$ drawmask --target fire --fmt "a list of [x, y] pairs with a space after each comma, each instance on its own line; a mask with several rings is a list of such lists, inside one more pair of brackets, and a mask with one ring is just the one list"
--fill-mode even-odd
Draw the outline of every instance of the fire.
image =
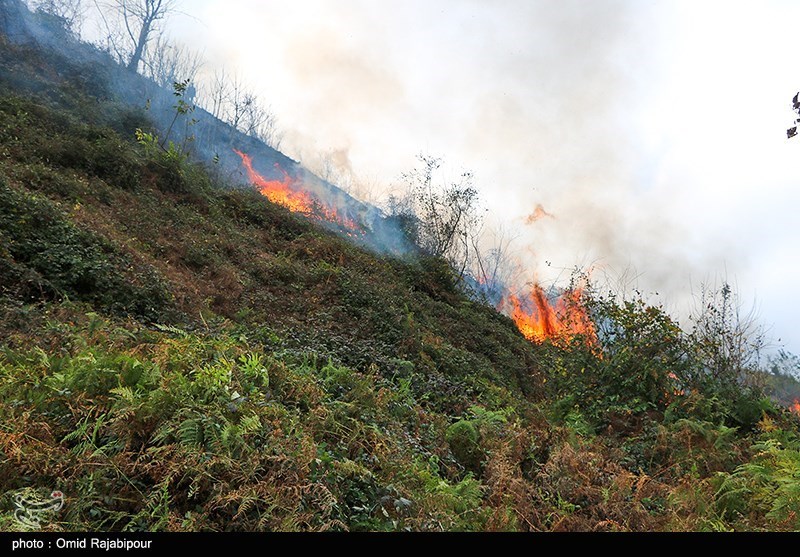
[[294, 180], [276, 164], [275, 166], [284, 174], [284, 180], [268, 180], [255, 171], [252, 164], [252, 158], [247, 154], [234, 149], [235, 153], [240, 156], [247, 172], [249, 180], [262, 194], [274, 203], [282, 205], [291, 211], [304, 213], [309, 215], [313, 213], [313, 200], [308, 193], [298, 189]]
[[800, 415], [800, 399], [795, 399], [792, 405], [789, 406], [789, 410], [793, 413]]
[[274, 203], [282, 205], [291, 211], [301, 213], [309, 217], [321, 219], [338, 224], [352, 231], [359, 231], [359, 226], [354, 220], [340, 215], [334, 208], [324, 204], [310, 193], [302, 189], [301, 183], [292, 177], [276, 163], [275, 167], [283, 174], [283, 180], [268, 180], [254, 170], [251, 156], [235, 149], [233, 150], [241, 159], [250, 181], [259, 191], [263, 195]]
[[[582, 289], [578, 288], [566, 292], [560, 296], [552, 303], [548, 299], [543, 289], [538, 285], [534, 285], [530, 294], [530, 301], [526, 304], [519, 297], [512, 294], [508, 296], [508, 301], [511, 305], [511, 317], [522, 334], [528, 339], [537, 343], [541, 343], [548, 339], [557, 341], [580, 335], [585, 336], [589, 344], [594, 345], [597, 341], [596, 332], [594, 326], [581, 302]], [[526, 310], [530, 306], [530, 311]]]
[[525, 222], [526, 225], [531, 225], [545, 217], [555, 218], [553, 214], [547, 212], [541, 204], [537, 204], [533, 212], [526, 217]]

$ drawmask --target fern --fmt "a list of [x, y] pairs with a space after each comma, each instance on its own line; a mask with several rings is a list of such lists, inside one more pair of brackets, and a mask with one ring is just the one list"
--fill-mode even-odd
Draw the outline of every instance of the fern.
[[160, 531], [165, 529], [169, 525], [170, 519], [170, 513], [171, 499], [169, 487], [172, 478], [168, 476], [156, 486], [147, 496], [145, 501], [145, 505], [140, 512], [133, 516], [124, 529], [126, 531]]
[[255, 387], [262, 390], [268, 389], [270, 384], [269, 377], [269, 373], [263, 362], [263, 357], [259, 354], [250, 352], [241, 356], [238, 361], [240, 368], [245, 379], [249, 382], [253, 382]]
[[167, 422], [158, 427], [152, 436], [151, 441], [156, 447], [167, 445], [170, 441], [174, 440], [175, 429], [172, 423]]
[[178, 437], [181, 444], [192, 446], [202, 446], [204, 442], [204, 430], [202, 422], [197, 419], [187, 419], [182, 421], [178, 429]]
[[257, 497], [253, 496], [245, 496], [242, 500], [239, 505], [236, 513], [233, 518], [234, 520], [239, 519], [244, 517], [254, 509], [256, 508], [256, 504], [260, 501]]
[[257, 414], [251, 414], [253, 415], [243, 417], [240, 421], [239, 427], [242, 435], [246, 435], [254, 433], [260, 430], [262, 426], [260, 418]]
[[131, 388], [126, 386], [127, 387], [119, 387], [111, 390], [110, 393], [117, 396], [119, 400], [123, 401], [130, 405], [134, 404], [136, 398], [134, 393]]
[[[738, 466], [732, 474], [720, 474], [722, 481], [715, 495], [719, 506], [729, 512], [734, 511], [740, 513], [758, 511], [764, 513], [764, 517], [776, 525], [790, 523], [793, 529], [800, 527], [800, 451], [792, 447], [787, 447], [771, 436], [752, 446], [757, 452], [752, 461]], [[775, 435], [782, 433], [776, 430]]]
[[75, 446], [69, 451], [76, 455], [82, 455], [90, 449], [94, 448], [91, 437], [89, 434], [89, 430], [91, 426], [90, 421], [90, 417], [87, 417], [77, 425], [76, 429], [66, 435], [62, 438], [62, 442], [77, 442]]
[[155, 328], [163, 332], [171, 333], [181, 338], [189, 338], [190, 334], [185, 331], [184, 330], [174, 326], [166, 324], [154, 324]]

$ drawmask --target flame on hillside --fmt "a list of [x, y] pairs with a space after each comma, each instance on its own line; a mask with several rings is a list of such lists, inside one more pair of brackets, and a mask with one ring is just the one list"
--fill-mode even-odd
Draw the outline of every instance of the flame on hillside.
[[795, 399], [793, 403], [789, 406], [789, 410], [793, 413], [797, 415], [800, 415], [800, 399]]
[[301, 181], [291, 176], [276, 163], [275, 167], [284, 177], [280, 180], [269, 180], [254, 170], [251, 156], [235, 149], [233, 151], [241, 158], [249, 179], [259, 192], [274, 203], [281, 205], [293, 212], [301, 213], [308, 217], [337, 224], [352, 231], [359, 231], [359, 226], [355, 221], [339, 214], [335, 208], [325, 203], [303, 188]]
[[[583, 288], [576, 288], [566, 291], [551, 302], [540, 285], [535, 284], [529, 293], [522, 295], [506, 294], [497, 306], [498, 311], [509, 314], [522, 334], [532, 342], [541, 343], [547, 340], [561, 343], [579, 335], [586, 339], [588, 346], [597, 346], [597, 336], [594, 326], [581, 300]], [[259, 192], [271, 201], [308, 217], [334, 223], [350, 230], [347, 236], [352, 236], [361, 229], [356, 222], [339, 214], [335, 208], [325, 203], [304, 188], [301, 181], [291, 176], [276, 163], [275, 167], [284, 177], [279, 180], [268, 180], [254, 169], [251, 155], [233, 149], [241, 159], [250, 181]], [[553, 217], [538, 205], [530, 221], [545, 217]], [[478, 279], [479, 283], [485, 286], [485, 282]]]
[[526, 217], [524, 221], [526, 225], [531, 225], [542, 219], [546, 217], [555, 218], [554, 214], [547, 212], [541, 204], [537, 204], [533, 212]]
[[542, 287], [536, 284], [526, 296], [510, 294], [500, 302], [498, 309], [508, 312], [522, 334], [532, 342], [541, 343], [547, 340], [562, 342], [579, 335], [583, 336], [588, 344], [593, 346], [597, 344], [597, 338], [595, 328], [581, 299], [583, 291], [580, 287], [565, 292], [551, 302]]

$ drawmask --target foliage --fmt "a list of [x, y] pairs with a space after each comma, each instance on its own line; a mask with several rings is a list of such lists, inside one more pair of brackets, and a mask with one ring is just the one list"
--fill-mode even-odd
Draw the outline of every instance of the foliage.
[[438, 258], [446, 258], [462, 277], [472, 257], [473, 241], [481, 226], [481, 216], [478, 204], [478, 192], [472, 185], [472, 173], [463, 172], [457, 181], [451, 183], [439, 182], [436, 174], [442, 164], [441, 159], [419, 154], [420, 167], [402, 175], [409, 187], [409, 192], [403, 200], [394, 199], [390, 201], [390, 211], [412, 243], [416, 244], [428, 255]]
[[[458, 269], [436, 256], [402, 259], [376, 256], [247, 190], [214, 189], [204, 169], [158, 139], [142, 116], [72, 86], [36, 95], [0, 96], [0, 323], [0, 467], [0, 527], [23, 529], [13, 518], [11, 497], [20, 490], [62, 490], [69, 502], [44, 528], [55, 531], [226, 530], [364, 530], [377, 531], [522, 530], [526, 531], [791, 530], [798, 529], [798, 419], [763, 397], [758, 342], [751, 343], [729, 292], [710, 293], [692, 329], [685, 331], [659, 305], [588, 291], [584, 300], [597, 329], [597, 339], [538, 345], [526, 341], [509, 319], [462, 293]], [[24, 59], [0, 56], [0, 80], [14, 85], [52, 74], [49, 62], [26, 51]]]
[[765, 385], [765, 391], [774, 399], [784, 406], [790, 406], [800, 399], [800, 357], [785, 351], [780, 350], [778, 354], [768, 359], [768, 373], [763, 373], [763, 381]]
[[[792, 100], [792, 110], [800, 117], [800, 92], [795, 94]], [[788, 129], [787, 130], [787, 138], [790, 139], [798, 134], [797, 129], [797, 124]], [[796, 118], [794, 124], [800, 123], [800, 118]]]
[[460, 420], [449, 426], [445, 433], [446, 440], [449, 445], [451, 450], [458, 461], [469, 470], [476, 471], [480, 469], [482, 456], [479, 444], [479, 434], [477, 429], [471, 421], [465, 420]]
[[147, 320], [154, 319], [168, 309], [171, 302], [170, 295], [157, 271], [126, 256], [120, 248], [91, 233], [75, 227], [64, 212], [51, 202], [41, 196], [23, 193], [11, 188], [0, 176], [0, 238], [3, 246], [0, 252], [0, 272], [3, 276], [4, 292], [27, 300], [43, 294], [51, 298], [69, 296], [93, 302], [108, 311], [124, 314], [130, 313]]
[[[166, 131], [164, 137], [159, 146], [164, 150], [170, 135], [171, 131], [178, 119], [182, 117], [186, 118], [193, 113], [196, 107], [187, 100], [187, 93], [191, 85], [190, 78], [179, 82], [173, 82], [173, 95], [177, 98], [177, 102], [174, 106], [175, 114]], [[172, 151], [177, 150], [182, 154], [186, 155], [186, 144], [194, 140], [194, 137], [185, 132], [183, 142], [179, 149], [178, 149], [170, 142], [168, 151]], [[197, 120], [187, 119], [186, 124], [187, 128], [195, 124]]]
[[641, 295], [621, 300], [612, 294], [588, 292], [583, 301], [597, 325], [598, 344], [594, 346], [581, 337], [575, 338], [569, 347], [548, 346], [542, 353], [543, 365], [550, 369], [549, 391], [556, 400], [555, 415], [562, 419], [571, 411], [578, 410], [597, 430], [609, 428], [623, 432], [640, 427], [640, 420], [649, 415], [660, 415], [697, 418], [739, 427], [753, 428], [765, 412], [775, 411], [760, 388], [747, 379], [755, 370], [753, 359], [756, 349], [738, 324], [721, 318], [718, 306], [712, 304], [693, 330], [687, 333], [661, 307], [648, 304]]
[[555, 407], [562, 418], [575, 410], [579, 411], [597, 428], [626, 427], [646, 412], [665, 410], [685, 381], [688, 373], [680, 327], [659, 308], [647, 305], [641, 298], [619, 302], [609, 295], [587, 298], [586, 302], [598, 326], [599, 347], [593, 348], [582, 338], [575, 338], [567, 349], [551, 346], [542, 354], [551, 370], [549, 386], [551, 393], [559, 402]]
[[731, 473], [720, 473], [715, 482], [718, 486], [715, 495], [715, 503], [723, 517], [746, 528], [757, 528], [796, 531], [800, 526], [800, 440], [796, 430], [785, 431], [770, 421], [761, 424], [768, 430], [763, 432], [759, 441], [753, 446], [754, 456], [752, 460], [740, 465]]
[[[138, 127], [135, 131], [135, 137], [137, 141], [143, 148], [149, 162], [150, 167], [154, 169], [161, 175], [158, 183], [167, 191], [178, 193], [188, 193], [192, 187], [188, 184], [192, 178], [196, 179], [201, 176], [196, 172], [192, 173], [193, 168], [189, 161], [188, 145], [196, 139], [190, 134], [187, 130], [197, 122], [189, 117], [196, 107], [185, 99], [191, 82], [187, 80], [173, 83], [173, 93], [178, 102], [174, 106], [174, 116], [167, 129], [162, 140], [152, 132], [147, 132]], [[169, 139], [171, 133], [176, 122], [182, 117], [185, 121], [186, 128], [183, 140], [179, 146]]]

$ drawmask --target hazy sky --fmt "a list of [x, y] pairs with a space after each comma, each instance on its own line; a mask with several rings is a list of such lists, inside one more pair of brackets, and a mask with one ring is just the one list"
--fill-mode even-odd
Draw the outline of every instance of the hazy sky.
[[[272, 107], [286, 133], [284, 152], [313, 166], [320, 153], [336, 152], [335, 162], [389, 190], [420, 152], [443, 156], [453, 177], [462, 169], [471, 170], [492, 219], [516, 230], [518, 252], [531, 273], [547, 284], [572, 265], [594, 265], [613, 276], [627, 271], [645, 291], [659, 290], [662, 300], [681, 304], [701, 282], [726, 277], [735, 284], [746, 303], [756, 303], [763, 320], [791, 351], [800, 352], [800, 333], [794, 323], [798, 309], [800, 177], [800, 137], [788, 142], [784, 130], [792, 124], [791, 97], [800, 86], [795, 26], [800, 19], [799, 2], [560, 0], [283, 0], [192, 0], [172, 23], [172, 36], [205, 53], [208, 70], [222, 65], [240, 72]], [[551, 215], [526, 226], [525, 219], [540, 204]]]

